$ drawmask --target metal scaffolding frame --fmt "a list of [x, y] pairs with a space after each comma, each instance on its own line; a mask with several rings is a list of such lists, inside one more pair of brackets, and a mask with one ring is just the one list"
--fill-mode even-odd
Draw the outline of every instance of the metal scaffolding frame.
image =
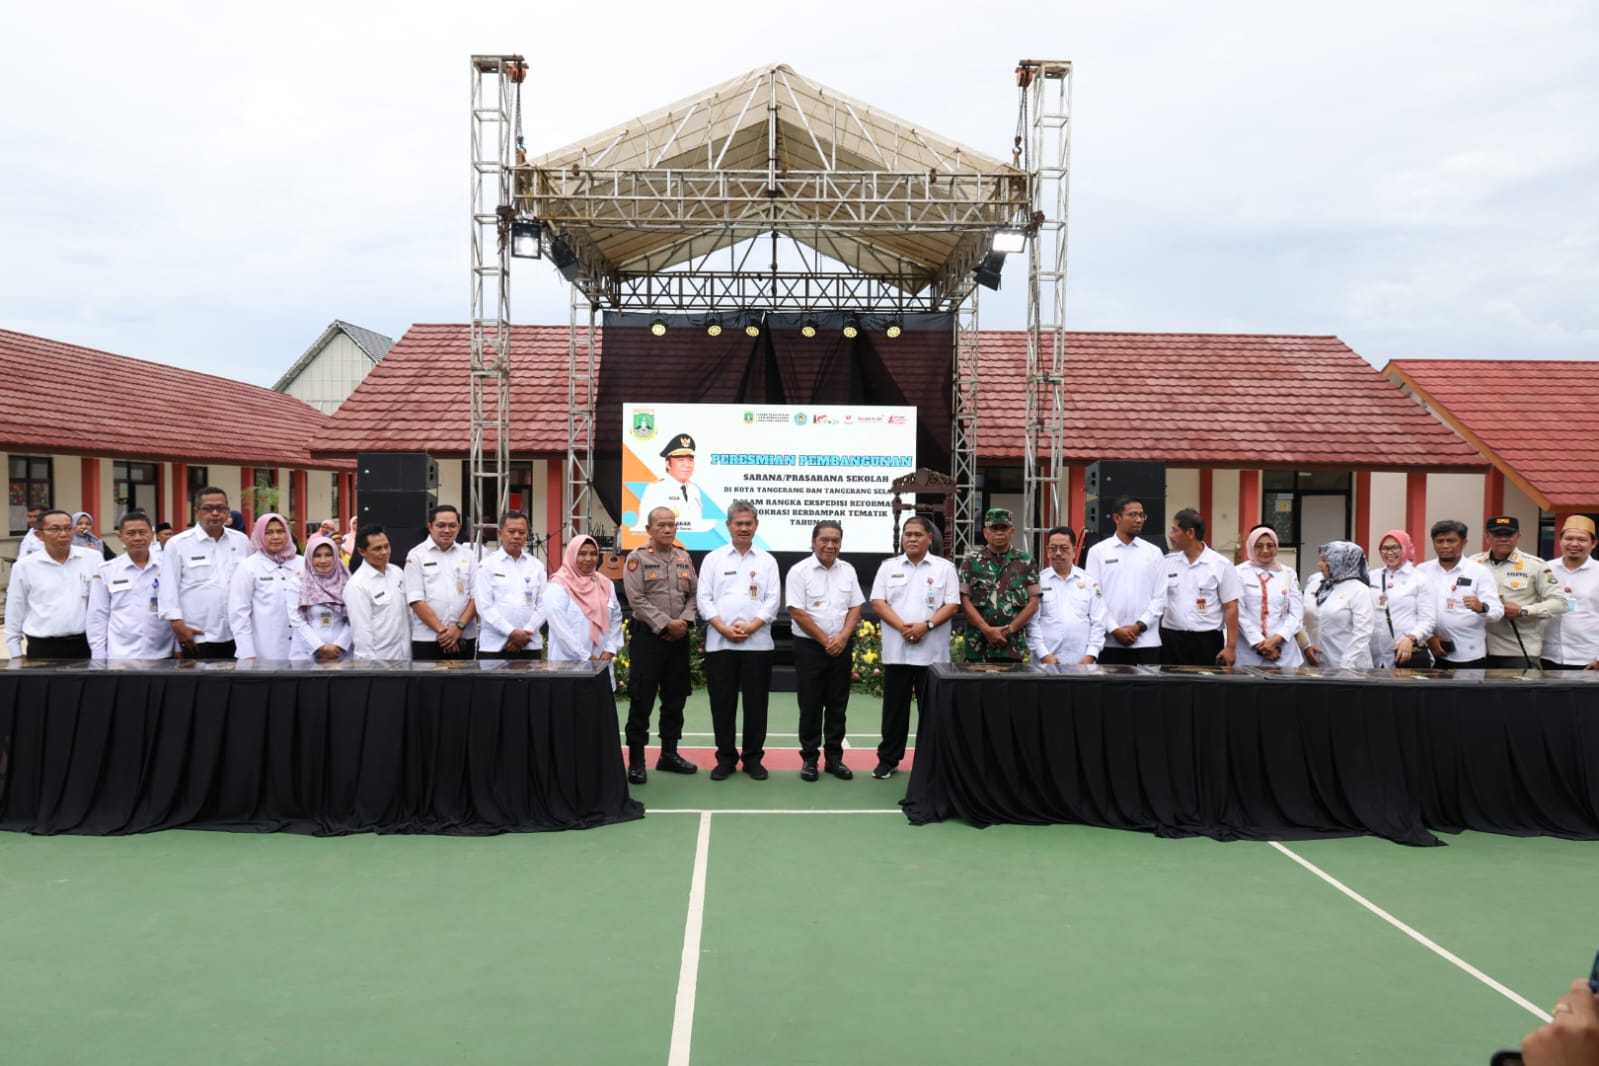
[[1032, 183], [1031, 239], [1029, 245], [1023, 531], [1026, 544], [1041, 558], [1043, 532], [1063, 519], [1062, 486], [1065, 421], [1065, 321], [1067, 220], [1070, 135], [1071, 63], [1023, 60], [1017, 70], [1025, 124], [1030, 115], [1029, 173]]
[[[513, 220], [538, 222], [541, 250], [571, 285], [568, 355], [568, 438], [560, 528], [587, 532], [592, 524], [596, 400], [596, 326], [599, 310], [710, 313], [765, 311], [945, 312], [954, 315], [952, 470], [960, 489], [952, 548], [964, 552], [977, 538], [978, 301], [973, 273], [998, 229], [1021, 226], [1029, 232], [1027, 411], [1024, 477], [1027, 533], [1032, 537], [1058, 519], [1064, 433], [1064, 293], [1071, 64], [1025, 60], [1016, 69], [1021, 98], [1018, 134], [1031, 115], [1030, 140], [1018, 136], [1016, 171], [985, 172], [910, 129], [906, 145], [879, 143], [849, 101], [833, 102], [831, 155], [802, 115], [805, 137], [816, 150], [812, 169], [780, 164], [779, 83], [798, 102], [786, 68], [772, 68], [762, 154], [723, 169], [724, 155], [737, 152], [733, 130], [705, 128], [704, 168], [660, 166], [687, 159], [677, 137], [695, 113], [691, 107], [662, 142], [648, 141], [637, 168], [604, 165], [620, 141], [557, 166], [535, 166], [512, 160], [513, 95], [527, 69], [520, 55], [472, 57], [473, 256], [471, 507], [480, 537], [506, 503], [509, 479], [509, 226]], [[835, 135], [853, 122], [865, 157], [885, 165], [852, 171], [841, 158]], [[910, 142], [937, 161], [930, 170], [906, 171]], [[771, 261], [752, 266], [749, 248], [768, 235], [773, 243]], [[800, 270], [779, 261], [779, 238], [796, 246]], [[489, 284], [498, 289], [494, 314], [486, 310]], [[743, 107], [759, 106], [752, 92]]]
[[[508, 502], [510, 455], [509, 432], [509, 401], [511, 358], [511, 330], [509, 304], [509, 224], [511, 217], [511, 175], [514, 90], [527, 70], [522, 56], [471, 56], [471, 255], [469, 512], [476, 544], [482, 546]], [[489, 306], [489, 290], [494, 293], [492, 312]]]

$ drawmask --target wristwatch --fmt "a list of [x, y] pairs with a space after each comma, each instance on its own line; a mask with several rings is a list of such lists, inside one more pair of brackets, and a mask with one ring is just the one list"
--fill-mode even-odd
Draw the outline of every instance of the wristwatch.
[[1135, 623], [1136, 628], [1141, 635], [1147, 632], [1147, 625], [1140, 620]]

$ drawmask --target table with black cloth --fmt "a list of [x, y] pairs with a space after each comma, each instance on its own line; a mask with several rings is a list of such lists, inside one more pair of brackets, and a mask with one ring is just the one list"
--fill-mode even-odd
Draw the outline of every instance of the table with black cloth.
[[164, 662], [71, 664], [16, 661], [0, 671], [0, 829], [45, 834], [109, 835], [186, 828], [335, 835], [362, 832], [472, 835], [594, 827], [642, 817], [643, 807], [628, 795], [619, 743], [616, 706], [607, 670], [588, 663], [472, 662], [431, 664]]
[[1044, 666], [994, 667], [945, 665], [932, 668], [904, 809], [913, 825], [957, 817], [974, 826], [1071, 823], [1154, 832], [1159, 835], [1255, 840], [1372, 834], [1415, 846], [1442, 844], [1433, 832], [1477, 831], [1599, 840], [1599, 672], [1376, 671]]

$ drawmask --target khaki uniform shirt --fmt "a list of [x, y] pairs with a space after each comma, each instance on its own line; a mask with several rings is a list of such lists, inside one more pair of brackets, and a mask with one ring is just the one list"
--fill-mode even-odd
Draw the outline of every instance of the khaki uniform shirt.
[[1471, 557], [1494, 575], [1501, 601], [1517, 603], [1530, 618], [1513, 620], [1507, 617], [1487, 623], [1487, 655], [1521, 657], [1522, 646], [1535, 667], [1541, 656], [1543, 620], [1565, 613], [1566, 607], [1565, 592], [1544, 560], [1516, 549], [1502, 562], [1494, 562], [1489, 552]]
[[636, 625], [644, 625], [651, 633], [659, 633], [673, 619], [682, 619], [693, 625], [697, 619], [696, 602], [698, 578], [688, 552], [674, 546], [669, 552], [657, 552], [652, 544], [630, 551], [624, 570], [623, 585]]

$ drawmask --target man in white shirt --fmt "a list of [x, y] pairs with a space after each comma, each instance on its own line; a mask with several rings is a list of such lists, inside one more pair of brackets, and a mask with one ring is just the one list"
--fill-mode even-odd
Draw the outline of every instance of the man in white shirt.
[[230, 527], [230, 508], [227, 493], [216, 487], [204, 487], [195, 496], [196, 525], [172, 537], [163, 552], [164, 576], [159, 592], [160, 616], [169, 623], [184, 659], [234, 659], [237, 649], [228, 621], [229, 589], [236, 566], [253, 551], [248, 538]]
[[785, 580], [786, 604], [793, 626], [797, 697], [799, 708], [798, 736], [802, 757], [801, 780], [818, 780], [818, 749], [825, 755], [825, 771], [843, 781], [854, 777], [842, 756], [853, 660], [852, 643], [865, 600], [852, 564], [838, 558], [842, 541], [841, 523], [825, 519], [813, 525], [813, 556], [792, 566]]
[[1489, 516], [1484, 525], [1490, 550], [1473, 556], [1473, 561], [1481, 564], [1495, 576], [1497, 590], [1504, 609], [1504, 617], [1486, 626], [1487, 668], [1528, 669], [1536, 667], [1540, 657], [1543, 620], [1565, 612], [1566, 600], [1547, 562], [1519, 549], [1520, 534], [1519, 519], [1510, 515]]
[[916, 515], [905, 521], [901, 535], [902, 554], [882, 563], [875, 576], [870, 600], [881, 621], [883, 685], [882, 736], [872, 777], [883, 781], [893, 776], [904, 756], [908, 737], [911, 698], [914, 694], [919, 712], [924, 703], [929, 665], [950, 662], [950, 634], [944, 627], [961, 609], [959, 575], [953, 563], [929, 552], [935, 529], [928, 519]]
[[[727, 524], [731, 543], [704, 556], [697, 593], [697, 609], [708, 625], [704, 665], [717, 749], [717, 765], [709, 775], [714, 782], [728, 779], [741, 758], [746, 773], [754, 780], [765, 780], [769, 775], [762, 762], [767, 725], [773, 640], [770, 627], [777, 614], [781, 593], [778, 565], [769, 553], [753, 545], [759, 517], [752, 503], [736, 499], [729, 505]], [[744, 714], [743, 752], [734, 743], [737, 712], [741, 694]]]
[[44, 548], [44, 543], [40, 535], [39, 528], [46, 509], [41, 506], [30, 506], [27, 511], [27, 518], [26, 531], [18, 546], [18, 560]]
[[385, 530], [381, 525], [373, 523], [360, 527], [356, 535], [355, 546], [364, 564], [352, 575], [345, 588], [345, 605], [354, 640], [353, 659], [410, 662], [412, 645], [405, 599], [405, 583], [401, 568], [389, 565], [392, 548]]
[[404, 564], [405, 595], [411, 610], [411, 658], [415, 661], [474, 658], [477, 631], [473, 598], [476, 569], [472, 548], [455, 542], [461, 528], [460, 514], [456, 507], [446, 504], [435, 507], [428, 524], [429, 538], [409, 551]]
[[27, 658], [84, 660], [92, 657], [86, 634], [87, 608], [92, 581], [103, 559], [98, 551], [72, 544], [75, 532], [72, 516], [63, 510], [45, 510], [39, 527], [44, 548], [18, 560], [12, 569], [5, 610], [5, 638], [9, 658], [23, 659], [25, 638]]
[[1243, 590], [1234, 564], [1205, 544], [1206, 522], [1195, 509], [1184, 508], [1175, 515], [1168, 535], [1174, 550], [1166, 555], [1166, 600], [1161, 619], [1162, 664], [1167, 665], [1235, 665], [1238, 634], [1238, 607]]
[[1100, 586], [1082, 569], [1076, 566], [1076, 536], [1071, 527], [1062, 525], [1050, 529], [1046, 535], [1046, 556], [1049, 565], [1040, 574], [1040, 609], [1027, 624], [1027, 642], [1034, 662], [1044, 664], [1091, 664], [1096, 662], [1106, 640], [1106, 610]]
[[1544, 669], [1573, 670], [1578, 669], [1599, 670], [1599, 563], [1591, 558], [1599, 531], [1593, 519], [1579, 514], [1566, 518], [1560, 536], [1561, 557], [1550, 567], [1567, 605], [1564, 612], [1550, 617], [1543, 622], [1541, 664]]
[[1101, 587], [1106, 607], [1107, 640], [1098, 661], [1107, 665], [1157, 665], [1160, 660], [1159, 624], [1165, 603], [1166, 577], [1165, 554], [1159, 547], [1140, 536], [1146, 519], [1144, 504], [1135, 497], [1116, 498], [1111, 508], [1116, 534], [1089, 547], [1084, 570]]
[[524, 549], [530, 535], [530, 524], [526, 513], [512, 510], [501, 516], [498, 528], [499, 549], [481, 562], [476, 569], [473, 600], [481, 627], [477, 650], [479, 658], [538, 660], [543, 646], [540, 631], [544, 624], [543, 601], [547, 578], [545, 565]]
[[94, 659], [130, 660], [168, 659], [176, 646], [171, 626], [160, 617], [159, 600], [161, 561], [152, 548], [155, 533], [149, 516], [141, 511], [129, 511], [118, 520], [117, 533], [127, 550], [124, 554], [101, 564], [91, 590], [86, 631]]
[[700, 488], [691, 481], [695, 468], [695, 442], [691, 435], [680, 433], [668, 439], [660, 454], [665, 461], [666, 476], [646, 487], [640, 501], [637, 520], [631, 528], [636, 532], [646, 532], [649, 515], [655, 508], [664, 507], [672, 511], [678, 532], [698, 532], [707, 525], [702, 519], [702, 496]]
[[1482, 667], [1486, 665], [1486, 624], [1503, 617], [1504, 611], [1493, 575], [1484, 566], [1462, 556], [1469, 529], [1463, 522], [1447, 519], [1434, 523], [1430, 531], [1435, 557], [1416, 568], [1429, 583], [1435, 604], [1434, 632], [1419, 634], [1425, 638], [1438, 668], [1447, 669]]

